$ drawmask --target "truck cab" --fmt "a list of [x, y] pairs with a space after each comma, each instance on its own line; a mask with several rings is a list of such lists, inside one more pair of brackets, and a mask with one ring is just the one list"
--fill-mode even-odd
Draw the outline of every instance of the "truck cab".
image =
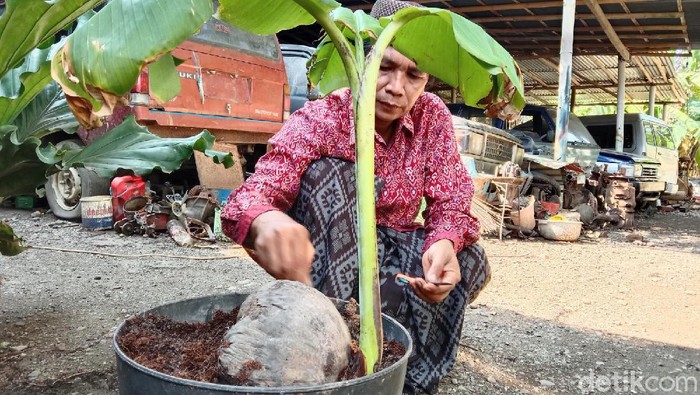
[[[679, 156], [669, 126], [659, 119], [645, 114], [624, 114], [624, 125], [623, 152], [653, 159], [660, 163], [658, 176], [660, 181], [665, 182], [664, 194], [673, 194], [678, 192], [678, 176]], [[614, 149], [616, 136], [616, 113], [606, 115], [580, 117], [582, 121], [601, 147], [608, 149]]]

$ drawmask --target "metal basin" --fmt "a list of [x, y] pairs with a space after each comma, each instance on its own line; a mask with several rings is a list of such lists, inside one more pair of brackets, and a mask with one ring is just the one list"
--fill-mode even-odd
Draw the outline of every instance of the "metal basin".
[[[405, 377], [408, 359], [412, 351], [412, 341], [407, 330], [391, 317], [383, 315], [383, 327], [385, 339], [398, 341], [405, 347], [406, 353], [401, 359], [389, 367], [372, 375], [350, 380], [324, 384], [289, 387], [246, 387], [202, 382], [184, 379], [168, 375], [148, 368], [137, 363], [124, 354], [116, 341], [122, 332], [125, 323], [120, 324], [113, 338], [113, 346], [116, 353], [119, 395], [149, 395], [164, 394], [173, 395], [266, 394], [319, 394], [330, 395], [353, 394], [377, 394], [396, 395], [401, 394]], [[243, 303], [247, 295], [243, 294], [228, 294], [203, 297], [185, 300], [156, 307], [140, 314], [156, 313], [178, 321], [197, 322], [208, 322], [217, 310], [229, 311]]]

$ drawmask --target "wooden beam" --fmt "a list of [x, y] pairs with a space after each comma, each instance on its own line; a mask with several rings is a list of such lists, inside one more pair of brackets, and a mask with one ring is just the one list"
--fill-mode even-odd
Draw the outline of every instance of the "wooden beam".
[[595, 17], [598, 22], [603, 28], [606, 35], [610, 41], [617, 50], [620, 56], [627, 62], [630, 58], [629, 52], [618, 36], [614, 29], [607, 18], [606, 15], [596, 0], [586, 0], [586, 4]]
[[[514, 36], [492, 35], [497, 41], [520, 42], [527, 41], [539, 42], [544, 41], [558, 41], [562, 38], [558, 35], [530, 35]], [[592, 41], [607, 41], [608, 37], [604, 35], [599, 35], [589, 36], [580, 34], [575, 37], [575, 42]], [[677, 40], [684, 40], [688, 36], [685, 34], [654, 34], [654, 40]], [[625, 35], [618, 35], [619, 39], [624, 39], [629, 41], [642, 40], [646, 39], [643, 35], [635, 34], [627, 34]]]
[[[637, 67], [641, 70], [649, 84], [654, 84], [654, 79], [641, 61], [637, 62], [635, 62]], [[634, 62], [630, 61], [630, 65], [634, 64], [632, 63]]]
[[[517, 61], [526, 60], [538, 59], [542, 57], [558, 57], [558, 51], [538, 48], [527, 48], [522, 50], [510, 49], [509, 52]], [[654, 52], [642, 50], [630, 49], [631, 56], [665, 57], [691, 57], [693, 53], [687, 52]], [[603, 48], [602, 50], [586, 52], [582, 51], [575, 51], [574, 56], [591, 56], [618, 55], [614, 48]]]
[[[661, 42], [655, 42], [651, 43], [630, 43], [626, 46], [631, 53], [633, 49], [660, 50], [666, 50], [670, 51], [679, 49], [683, 49], [683, 43], [677, 42], [659, 43]], [[542, 43], [533, 43], [527, 46], [523, 44], [515, 46], [503, 45], [506, 50], [514, 52], [523, 51], [532, 51], [555, 50], [558, 48], [556, 44]], [[591, 42], [581, 42], [576, 44], [576, 49], [580, 52], [586, 52], [585, 49], [594, 49], [588, 52], [597, 52], [616, 48], [609, 43]]]
[[[595, 89], [600, 89], [615, 88], [617, 87], [616, 83], [607, 83], [603, 84], [599, 83], [593, 84], [580, 84], [572, 85], [572, 87], [578, 90]], [[557, 89], [557, 87], [546, 84], [542, 85], [527, 85], [525, 89], [538, 90], [544, 90], [553, 91]], [[631, 84], [626, 84], [625, 87], [647, 87], [650, 85], [647, 83], [635, 83]], [[660, 86], [672, 86], [672, 83], [661, 83], [653, 85]]]
[[[648, 32], [653, 31], [659, 31], [663, 32], [670, 31], [678, 31], [687, 32], [687, 25], [642, 25], [640, 26], [615, 26], [615, 30], [619, 32], [639, 32], [644, 31]], [[539, 27], [532, 27], [530, 28], [518, 28], [518, 33], [539, 33], [547, 31], [555, 33], [559, 33], [561, 29], [558, 27], [552, 27], [547, 29], [543, 29]], [[490, 34], [499, 34], [503, 33], [512, 34], [514, 29], [502, 28], [495, 28], [483, 27]], [[581, 30], [589, 32], [603, 32], [603, 27], [599, 26], [581, 27], [576, 27], [578, 34]]]
[[[534, 9], [561, 7], [562, 3], [561, 0], [555, 1], [545, 1], [522, 3], [514, 2], [516, 3], [497, 4], [474, 6], [452, 7], [448, 8], [455, 12], [481, 12], [498, 11], [527, 8]], [[597, 0], [599, 4], [617, 4], [623, 1], [627, 3], [650, 3], [658, 0]], [[361, 9], [367, 10], [371, 9], [373, 4], [361, 4], [347, 7], [354, 10]], [[421, 4], [434, 3], [438, 0], [414, 0], [412, 1]], [[585, 0], [577, 0], [577, 4], [581, 5], [585, 4]]]
[[[527, 21], [542, 21], [561, 20], [561, 15], [555, 14], [549, 15], [535, 15], [513, 16], [488, 17], [470, 18], [472, 22], [481, 24], [484, 23], [502, 23], [508, 21], [512, 22]], [[622, 13], [606, 14], [608, 20], [628, 19], [632, 18], [643, 19], [679, 19], [682, 14], [677, 12], [659, 12], [655, 13]], [[591, 14], [578, 14], [575, 19], [579, 19], [589, 20], [596, 19], [595, 15]]]
[[662, 64], [660, 59], [656, 57], [651, 58], [654, 63], [659, 71], [664, 82], [668, 82], [669, 80], [666, 71], [666, 67]]
[[[577, 103], [577, 106], [616, 106], [615, 100], [610, 102], [601, 102], [581, 103]], [[627, 101], [626, 104], [631, 105], [645, 105], [648, 103], [645, 101]], [[658, 102], [657, 100], [656, 104], [662, 105], [663, 104], [680, 104], [683, 102], [674, 101], [670, 101]]]

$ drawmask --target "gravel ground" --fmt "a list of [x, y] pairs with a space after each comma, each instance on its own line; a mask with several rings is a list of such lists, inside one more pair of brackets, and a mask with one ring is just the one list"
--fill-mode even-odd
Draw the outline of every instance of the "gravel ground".
[[[700, 393], [700, 211], [660, 213], [651, 218], [640, 218], [636, 232], [614, 231], [590, 234], [576, 243], [483, 239], [493, 270], [493, 280], [467, 312], [462, 341], [456, 365], [440, 387], [439, 394], [497, 394]], [[116, 326], [130, 315], [161, 304], [191, 297], [233, 292], [249, 292], [271, 279], [234, 245], [224, 243], [205, 249], [178, 248], [169, 238], [120, 237], [114, 233], [88, 231], [73, 223], [56, 220], [52, 215], [32, 216], [30, 212], [3, 209], [0, 214], [34, 248], [16, 257], [0, 257], [0, 394], [115, 394], [117, 385], [111, 336]]]

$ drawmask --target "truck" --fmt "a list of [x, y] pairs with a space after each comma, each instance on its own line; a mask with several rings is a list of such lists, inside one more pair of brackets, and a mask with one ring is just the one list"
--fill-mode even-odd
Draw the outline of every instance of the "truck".
[[[173, 50], [173, 55], [183, 61], [177, 68], [181, 84], [181, 92], [167, 103], [157, 103], [150, 94], [147, 67], [140, 75], [130, 94], [128, 105], [117, 109], [99, 128], [88, 130], [80, 128], [78, 132], [80, 140], [63, 140], [57, 146], [87, 144], [121, 124], [127, 116], [133, 115], [138, 124], [145, 126], [151, 132], [162, 137], [189, 137], [207, 128], [216, 138], [214, 149], [233, 153], [236, 166], [226, 170], [196, 152], [194, 162], [184, 165], [181, 173], [174, 182], [182, 180], [188, 173], [196, 178], [196, 182], [211, 188], [229, 190], [237, 187], [242, 183], [247, 173], [251, 173], [258, 158], [266, 152], [268, 139], [279, 131], [290, 112], [290, 94], [283, 57], [277, 38], [273, 35], [260, 36], [249, 33], [212, 17], [199, 31]], [[46, 192], [49, 205], [57, 217], [67, 219], [80, 219], [80, 197], [109, 194], [109, 180], [102, 179], [88, 169], [71, 168], [53, 175], [46, 181]], [[166, 175], [155, 173], [151, 177], [152, 188], [156, 183], [169, 182]]]
[[[652, 116], [644, 114], [625, 114], [623, 128], [623, 153], [626, 153], [648, 158], [660, 163], [658, 178], [664, 184], [661, 191], [666, 195], [676, 194], [679, 190], [679, 175], [679, 155], [669, 126], [661, 120]], [[601, 147], [608, 149], [615, 149], [617, 114], [602, 115], [581, 117], [581, 120]]]
[[[567, 161], [577, 166], [583, 171], [584, 177], [590, 177], [594, 170], [626, 179], [634, 186], [634, 204], [638, 207], [644, 207], [657, 201], [664, 189], [664, 184], [659, 179], [659, 171], [661, 164], [658, 160], [628, 152], [616, 152], [609, 147], [600, 145], [581, 119], [574, 114], [569, 113], [568, 140], [566, 156]], [[513, 127], [510, 132], [522, 139], [525, 144], [527, 153], [524, 158], [530, 162], [537, 178], [556, 180], [559, 187], [563, 188], [566, 180], [559, 169], [552, 168], [553, 144], [556, 127], [556, 109], [527, 104], [522, 114], [527, 120]], [[578, 182], [583, 185], [584, 180]]]

